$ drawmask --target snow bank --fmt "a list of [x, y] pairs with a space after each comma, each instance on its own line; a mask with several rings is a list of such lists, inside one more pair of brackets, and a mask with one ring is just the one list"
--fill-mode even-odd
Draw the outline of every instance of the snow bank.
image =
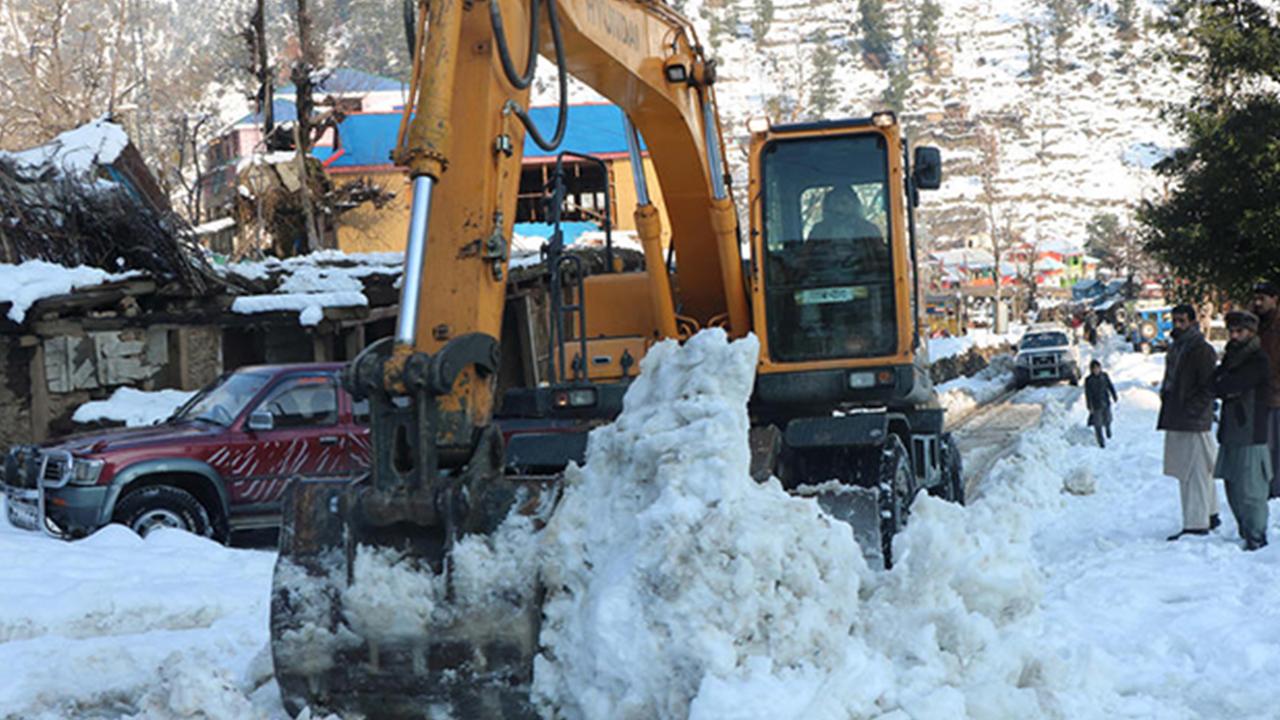
[[37, 169], [52, 166], [69, 175], [82, 175], [91, 171], [96, 165], [113, 163], [129, 142], [127, 135], [121, 126], [110, 122], [104, 117], [82, 126], [60, 134], [48, 143], [22, 152], [0, 154], [24, 169]]
[[75, 412], [71, 420], [77, 423], [89, 423], [101, 421], [122, 422], [129, 427], [151, 425], [169, 418], [177, 408], [194, 396], [194, 392], [175, 390], [143, 391], [128, 387], [121, 387], [115, 391], [109, 399], [101, 401], [93, 401], [83, 404]]
[[748, 474], [746, 399], [750, 394], [758, 345], [753, 337], [729, 344], [721, 330], [699, 333], [682, 348], [668, 341], [651, 349], [615, 423], [592, 432], [585, 467], [570, 469], [564, 498], [544, 533], [544, 575], [548, 588], [535, 689], [539, 702], [566, 718], [698, 718], [708, 720], [819, 717], [1082, 717], [1114, 699], [1087, 655], [1044, 641], [1038, 611], [1041, 589], [1029, 542], [1030, 526], [1004, 506], [964, 509], [926, 497], [917, 499], [911, 524], [894, 547], [900, 562], [891, 574], [869, 570], [848, 528], [825, 515], [814, 502], [787, 495], [775, 481], [756, 485]]
[[68, 293], [78, 287], [89, 287], [109, 282], [126, 279], [137, 273], [113, 274], [101, 269], [86, 266], [68, 267], [40, 260], [30, 260], [17, 265], [0, 263], [0, 303], [12, 303], [6, 316], [13, 322], [22, 323], [31, 306], [42, 299]]
[[272, 552], [231, 549], [180, 531], [158, 530], [144, 540], [122, 526], [109, 526], [83, 541], [69, 543], [14, 529], [0, 522], [0, 662], [6, 670], [0, 685], [0, 717], [28, 720], [57, 720], [74, 717], [129, 717], [171, 720], [210, 718], [264, 719], [285, 717], [270, 689], [270, 663], [261, 663], [267, 635]]
[[993, 357], [988, 366], [973, 376], [959, 378], [940, 384], [937, 388], [940, 403], [948, 413], [958, 416], [971, 412], [981, 405], [989, 403], [1010, 387], [1013, 381], [1013, 356], [1005, 354]]

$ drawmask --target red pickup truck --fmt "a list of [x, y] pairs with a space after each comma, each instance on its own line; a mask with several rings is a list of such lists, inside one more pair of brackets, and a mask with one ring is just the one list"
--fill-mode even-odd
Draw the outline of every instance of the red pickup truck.
[[9, 521], [16, 526], [66, 537], [81, 537], [111, 522], [123, 523], [143, 535], [157, 527], [176, 527], [224, 541], [233, 530], [278, 526], [280, 498], [290, 478], [301, 475], [353, 475], [369, 466], [368, 402], [355, 403], [339, 383], [340, 363], [245, 367], [225, 375], [195, 396], [166, 421], [158, 425], [70, 436], [44, 445], [14, 447], [6, 457], [3, 479]]

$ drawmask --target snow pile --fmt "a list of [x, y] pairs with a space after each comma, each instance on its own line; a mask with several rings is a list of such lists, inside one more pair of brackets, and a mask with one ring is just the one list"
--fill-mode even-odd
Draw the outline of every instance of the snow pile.
[[42, 299], [68, 293], [79, 287], [88, 287], [129, 278], [136, 273], [111, 274], [101, 269], [86, 266], [68, 267], [40, 260], [29, 260], [19, 264], [0, 264], [0, 304], [11, 303], [7, 316], [14, 323], [22, 323], [31, 306]]
[[143, 391], [128, 387], [121, 387], [116, 390], [108, 400], [86, 402], [76, 410], [72, 418], [74, 422], [84, 424], [102, 421], [113, 422], [122, 422], [128, 427], [134, 427], [152, 425], [169, 418], [181, 405], [194, 396], [194, 392], [175, 390]]
[[0, 157], [10, 160], [20, 168], [37, 172], [52, 165], [67, 175], [85, 175], [98, 165], [113, 163], [129, 143], [129, 138], [122, 127], [109, 121], [105, 117], [60, 134], [48, 143], [25, 151], [13, 153], [0, 153]]
[[707, 720], [819, 717], [1014, 717], [1083, 716], [1114, 699], [1087, 654], [1044, 640], [1038, 611], [1041, 589], [1029, 541], [1031, 526], [1005, 504], [965, 510], [924, 496], [917, 500], [911, 525], [895, 544], [899, 562], [892, 574], [871, 571], [847, 528], [823, 514], [814, 502], [790, 496], [774, 481], [756, 485], [748, 475], [747, 410], [758, 346], [753, 337], [730, 344], [719, 330], [699, 333], [682, 348], [668, 341], [651, 348], [617, 422], [592, 433], [584, 468], [569, 470], [564, 499], [544, 534], [546, 601], [534, 692], [544, 705], [566, 718], [701, 718]]
[[[803, 683], [813, 693], [825, 675], [841, 670], [857, 608], [861, 576], [869, 572], [848, 528], [824, 516], [814, 502], [790, 497], [776, 483], [757, 485], [750, 479], [746, 405], [752, 386], [759, 345], [753, 337], [729, 344], [721, 330], [701, 332], [682, 348], [670, 340], [654, 346], [642, 361], [640, 378], [628, 389], [623, 413], [614, 424], [592, 432], [584, 469], [570, 468], [564, 498], [545, 533], [547, 601], [541, 642], [548, 650], [536, 669], [535, 690], [545, 702], [575, 717], [684, 717], [704, 683]], [[803, 692], [773, 698], [772, 715], [801, 709]]]
[[178, 531], [158, 530], [144, 540], [123, 527], [112, 525], [74, 544], [14, 529], [0, 519], [0, 662], [6, 670], [0, 685], [0, 717], [47, 720], [75, 717], [129, 717], [171, 720], [210, 718], [284, 718], [267, 663], [260, 658], [266, 642], [273, 552], [229, 549], [209, 540]]
[[1020, 330], [999, 334], [985, 328], [976, 328], [968, 330], [967, 334], [961, 336], [932, 338], [928, 340], [928, 356], [931, 362], [967, 353], [972, 348], [984, 348], [997, 347], [1005, 345], [1015, 345], [1021, 334]]
[[981, 405], [989, 403], [1010, 387], [1013, 382], [1013, 355], [995, 355], [988, 366], [973, 376], [959, 378], [940, 384], [937, 388], [940, 403], [950, 415], [959, 416], [971, 412]]

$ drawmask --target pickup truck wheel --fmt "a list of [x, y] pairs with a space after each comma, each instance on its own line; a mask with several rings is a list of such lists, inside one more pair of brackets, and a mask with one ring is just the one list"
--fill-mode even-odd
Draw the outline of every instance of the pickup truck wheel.
[[167, 485], [150, 485], [129, 492], [120, 500], [113, 515], [113, 522], [125, 525], [144, 538], [156, 528], [165, 527], [179, 529], [203, 536], [212, 536], [213, 530], [208, 511], [192, 494], [179, 488]]

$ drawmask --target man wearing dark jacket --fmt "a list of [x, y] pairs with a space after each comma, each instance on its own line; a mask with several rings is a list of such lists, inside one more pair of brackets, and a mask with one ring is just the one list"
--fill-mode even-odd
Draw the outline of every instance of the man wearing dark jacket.
[[1236, 311], [1228, 314], [1226, 320], [1230, 338], [1221, 363], [1214, 372], [1214, 392], [1223, 400], [1218, 432], [1220, 447], [1214, 474], [1224, 478], [1229, 505], [1236, 520], [1246, 550], [1256, 550], [1266, 545], [1267, 501], [1272, 469], [1267, 444], [1267, 413], [1270, 394], [1270, 367], [1257, 334], [1258, 318], [1251, 313]]
[[[1259, 318], [1259, 328], [1258, 335], [1262, 349], [1270, 365], [1270, 378], [1271, 388], [1268, 399], [1267, 424], [1267, 442], [1273, 470], [1280, 468], [1280, 319], [1278, 311], [1280, 304], [1280, 287], [1270, 282], [1263, 282], [1254, 286], [1253, 311]], [[1269, 488], [1269, 498], [1280, 497], [1280, 473], [1275, 473]]]
[[1087, 407], [1089, 414], [1088, 424], [1094, 428], [1099, 446], [1105, 448], [1104, 432], [1108, 439], [1111, 435], [1112, 414], [1111, 409], [1113, 401], [1118, 400], [1118, 395], [1107, 373], [1103, 372], [1100, 361], [1094, 359], [1090, 365], [1090, 372], [1085, 381], [1085, 391]]
[[1205, 535], [1218, 524], [1218, 506], [1213, 471], [1216, 448], [1212, 434], [1213, 410], [1213, 377], [1216, 354], [1197, 327], [1195, 309], [1188, 305], [1180, 305], [1171, 310], [1173, 343], [1167, 353], [1165, 374], [1161, 389], [1161, 405], [1157, 429], [1166, 431], [1164, 450], [1164, 474], [1178, 478], [1182, 511], [1182, 530], [1167, 538], [1172, 541], [1188, 535]]

